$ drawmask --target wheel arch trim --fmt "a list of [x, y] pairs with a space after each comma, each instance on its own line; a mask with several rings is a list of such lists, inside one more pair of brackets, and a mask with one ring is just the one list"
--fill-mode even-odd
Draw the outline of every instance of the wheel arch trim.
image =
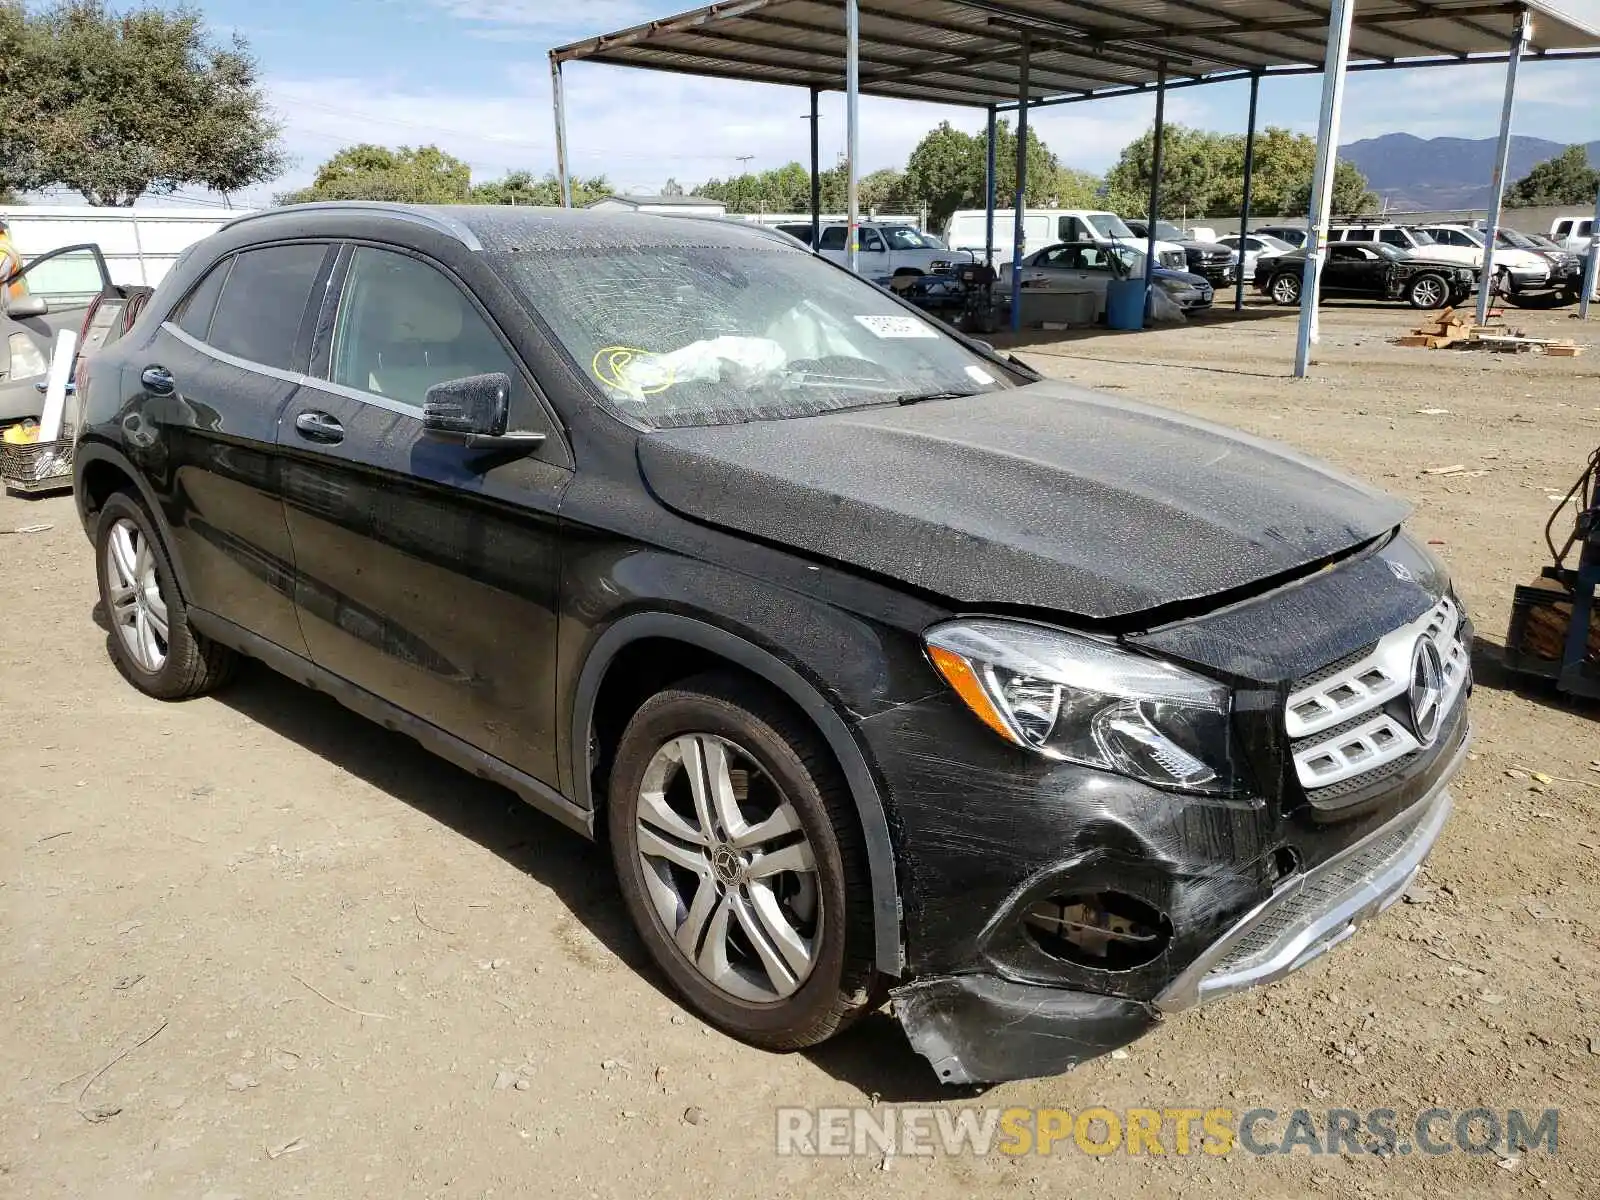
[[572, 793], [578, 805], [593, 814], [598, 809], [591, 788], [592, 768], [589, 746], [596, 700], [611, 663], [626, 646], [643, 638], [672, 638], [718, 655], [770, 683], [800, 708], [820, 732], [843, 770], [860, 822], [866, 846], [873, 903], [875, 959], [878, 971], [898, 978], [904, 971], [904, 950], [900, 932], [901, 912], [893, 846], [881, 794], [859, 745], [833, 706], [801, 675], [766, 650], [731, 632], [691, 617], [665, 612], [637, 612], [617, 620], [594, 642], [585, 659], [574, 695], [571, 726]]
[[162, 506], [146, 479], [127, 457], [112, 446], [99, 442], [80, 441], [74, 451], [73, 475], [75, 504], [86, 533], [92, 540], [94, 536], [87, 507], [88, 496], [83, 481], [88, 468], [92, 463], [103, 462], [115, 468], [132, 482], [143, 505], [153, 521], [165, 547], [182, 597], [186, 603], [192, 594], [185, 566], [175, 549], [173, 534]]

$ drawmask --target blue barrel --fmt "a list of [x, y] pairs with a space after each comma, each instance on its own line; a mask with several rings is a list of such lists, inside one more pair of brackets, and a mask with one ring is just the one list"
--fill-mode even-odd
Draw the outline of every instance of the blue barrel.
[[1106, 296], [1106, 322], [1109, 329], [1116, 330], [1139, 330], [1143, 328], [1146, 283], [1143, 277], [1124, 279], [1115, 279], [1108, 282]]

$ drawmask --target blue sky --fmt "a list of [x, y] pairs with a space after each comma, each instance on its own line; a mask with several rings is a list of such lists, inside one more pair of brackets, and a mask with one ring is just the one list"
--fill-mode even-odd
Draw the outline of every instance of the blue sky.
[[[352, 142], [433, 143], [471, 163], [477, 180], [525, 167], [539, 174], [554, 167], [548, 48], [681, 11], [691, 0], [202, 0], [198, 4], [217, 34], [242, 33], [252, 46], [295, 164], [283, 180], [240, 199], [253, 203], [308, 180], [320, 161]], [[654, 191], [670, 176], [685, 185], [738, 172], [747, 154], [752, 168], [781, 164], [807, 155], [806, 94], [798, 89], [705, 80], [579, 62], [566, 69], [573, 168], [584, 175], [603, 171], [621, 190]], [[1496, 133], [1504, 68], [1486, 66], [1351, 75], [1342, 141], [1403, 129], [1422, 136], [1488, 137]], [[1569, 64], [1528, 63], [1522, 77], [1515, 132], [1566, 141], [1600, 139], [1600, 107], [1594, 101], [1600, 61]], [[1152, 98], [1132, 97], [1037, 111], [1035, 125], [1052, 149], [1070, 165], [1103, 171], [1154, 116]], [[971, 131], [982, 127], [981, 111], [866, 98], [862, 102], [862, 169], [900, 165], [922, 134], [943, 118]], [[1243, 84], [1171, 92], [1168, 119], [1224, 131], [1243, 129], [1247, 96]], [[1262, 87], [1262, 121], [1308, 131], [1315, 126], [1319, 82], [1314, 78], [1267, 81]], [[831, 162], [844, 145], [843, 98], [823, 96], [823, 159]]]

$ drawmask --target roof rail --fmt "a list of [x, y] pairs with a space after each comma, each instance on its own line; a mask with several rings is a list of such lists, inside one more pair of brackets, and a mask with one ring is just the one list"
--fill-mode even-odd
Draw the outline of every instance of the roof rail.
[[288, 205], [262, 210], [236, 218], [222, 228], [229, 229], [252, 221], [294, 213], [322, 212], [351, 214], [363, 212], [410, 221], [451, 237], [462, 243], [470, 251], [482, 251], [483, 247], [477, 236], [467, 225], [456, 218], [431, 207], [388, 202], [353, 201], [321, 201]]

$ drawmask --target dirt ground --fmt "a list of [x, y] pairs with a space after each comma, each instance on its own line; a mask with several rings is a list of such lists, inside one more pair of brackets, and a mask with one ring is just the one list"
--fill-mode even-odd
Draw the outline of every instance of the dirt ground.
[[[1510, 683], [1494, 664], [1513, 589], [1544, 565], [1543, 522], [1600, 438], [1600, 350], [1575, 359], [1398, 349], [1384, 340], [1417, 322], [1408, 309], [1336, 307], [1325, 315], [1316, 381], [1287, 379], [1293, 317], [1255, 306], [1161, 332], [1034, 343], [1021, 351], [1048, 373], [1182, 408], [1320, 454], [1416, 503], [1415, 524], [1452, 566], [1484, 640], [1475, 699], [1476, 751], [1456, 787], [1457, 810], [1414, 897], [1287, 982], [1172, 1020], [1129, 1050], [1057, 1078], [975, 1092], [941, 1089], [886, 1014], [811, 1055], [767, 1056], [708, 1030], [674, 1004], [631, 934], [601, 856], [553, 822], [328, 701], [255, 668], [220, 696], [177, 706], [143, 699], [114, 674], [95, 622], [92, 559], [67, 497], [0, 499], [0, 797], [0, 1194], [38, 1197], [499, 1196], [952, 1196], [1600, 1196], [1600, 758], [1599, 713]], [[1293, 1108], [1561, 1108], [1558, 1155], [1087, 1156], [1066, 1145], [1050, 1156], [800, 1159], [775, 1154], [775, 1107], [867, 1104]], [[1599, 339], [1563, 314], [1512, 314], [1531, 333]]]

